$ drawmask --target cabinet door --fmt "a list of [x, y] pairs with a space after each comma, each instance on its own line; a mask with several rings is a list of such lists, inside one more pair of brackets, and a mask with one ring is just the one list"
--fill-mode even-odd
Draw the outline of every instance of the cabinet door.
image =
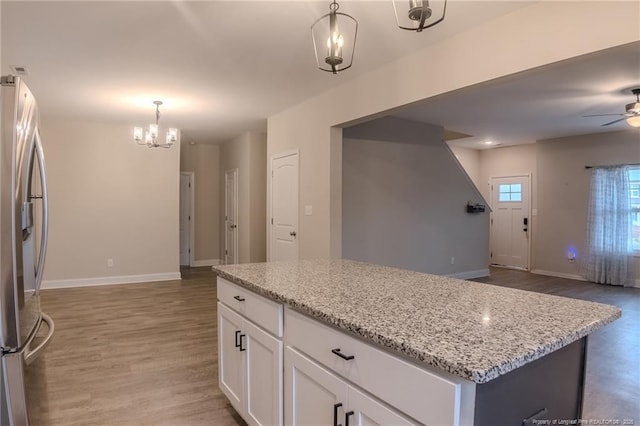
[[347, 384], [330, 372], [288, 346], [285, 351], [285, 424], [292, 426], [341, 425], [347, 403]]
[[[241, 316], [226, 307], [220, 303], [217, 304], [218, 314], [218, 363], [219, 387], [229, 400], [238, 413], [242, 413], [243, 407], [244, 380], [243, 369], [243, 353], [238, 345], [241, 339], [243, 321]], [[243, 338], [243, 349], [246, 343], [246, 338]]]
[[256, 326], [251, 322], [245, 319], [242, 330], [247, 334], [245, 355], [246, 373], [245, 393], [246, 399], [245, 404], [246, 420], [249, 425], [262, 426], [279, 426], [283, 424], [282, 389], [282, 342], [272, 336]]
[[364, 394], [353, 387], [349, 387], [348, 394], [348, 414], [348, 421], [345, 417], [343, 425], [354, 426], [386, 426], [390, 425], [399, 426], [416, 425], [419, 423], [414, 423], [397, 412], [383, 405], [378, 401]]

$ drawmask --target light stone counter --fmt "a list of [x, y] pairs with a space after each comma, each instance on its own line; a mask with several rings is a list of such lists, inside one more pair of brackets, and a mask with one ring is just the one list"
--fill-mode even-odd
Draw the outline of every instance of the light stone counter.
[[622, 311], [614, 306], [466, 281], [359, 262], [338, 259], [217, 266], [213, 268], [220, 276], [262, 295], [285, 304], [298, 311], [347, 331], [364, 339], [415, 360], [478, 383], [485, 383], [546, 355], [587, 335], [620, 317]]

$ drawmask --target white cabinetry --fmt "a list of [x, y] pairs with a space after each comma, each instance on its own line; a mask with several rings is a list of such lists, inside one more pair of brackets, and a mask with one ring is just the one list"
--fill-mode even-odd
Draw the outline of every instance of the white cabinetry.
[[[218, 361], [219, 387], [228, 398], [233, 406], [249, 425], [272, 426], [283, 424], [283, 413], [282, 400], [283, 344], [280, 338], [282, 334], [282, 305], [270, 301], [218, 278], [218, 338], [219, 356]], [[261, 325], [270, 328], [266, 331], [251, 320], [257, 318], [265, 320]]]
[[[339, 410], [347, 410], [338, 424], [346, 425], [346, 416], [351, 424], [364, 425], [405, 425], [412, 424], [461, 425], [473, 423], [473, 402], [475, 387], [473, 383], [442, 373], [419, 367], [340, 331], [290, 309], [285, 309], [285, 334], [286, 349], [285, 358], [285, 417], [287, 424], [298, 426], [314, 424], [294, 421], [299, 411], [307, 412], [306, 404], [316, 404], [313, 397], [307, 402], [302, 390], [297, 389], [300, 382], [309, 389], [311, 378], [319, 377], [321, 371], [346, 384], [348, 396], [340, 401], [344, 404]], [[318, 411], [325, 412], [330, 401], [329, 397]], [[318, 388], [318, 383], [334, 383], [325, 377], [324, 382], [316, 381], [314, 389]], [[315, 365], [316, 375], [308, 372], [314, 370]], [[335, 396], [339, 391], [331, 390]]]
[[346, 382], [330, 371], [288, 346], [285, 353], [285, 402], [286, 424], [290, 426], [331, 425], [356, 425], [360, 426], [387, 425], [401, 426], [417, 424], [375, 399], [370, 397]]

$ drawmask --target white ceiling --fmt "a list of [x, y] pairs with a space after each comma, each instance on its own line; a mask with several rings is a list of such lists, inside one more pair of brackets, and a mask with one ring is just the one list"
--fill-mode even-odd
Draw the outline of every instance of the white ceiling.
[[[630, 89], [640, 87], [640, 41], [531, 70], [429, 99], [394, 112], [395, 116], [441, 125], [449, 130], [474, 136], [453, 141], [453, 145], [478, 149], [535, 142], [537, 140], [576, 135], [621, 130], [636, 131], [623, 121], [607, 126], [601, 125], [622, 117], [609, 116], [601, 117], [582, 117], [593, 114], [616, 114], [625, 112], [625, 105], [636, 100]], [[492, 141], [494, 145], [484, 145], [486, 140]]]
[[[154, 120], [154, 99], [163, 99], [161, 124], [178, 127], [197, 143], [221, 143], [247, 130], [265, 130], [267, 117], [380, 66], [492, 18], [526, 6], [532, 1], [471, 1], [450, 0], [445, 22], [420, 34], [397, 29], [390, 0], [342, 1], [340, 10], [359, 19], [359, 29], [354, 67], [336, 76], [316, 69], [309, 26], [328, 9], [329, 1], [159, 1], [2, 1], [2, 74], [9, 73], [12, 65], [26, 66], [30, 74], [25, 78], [39, 101], [43, 116], [72, 117], [142, 126]], [[604, 128], [599, 126], [612, 118], [581, 118], [585, 114], [624, 112], [624, 105], [634, 100], [628, 89], [640, 86], [640, 43], [625, 46], [435, 97], [397, 112], [393, 115], [439, 124], [447, 129], [475, 136], [458, 142], [467, 146], [481, 148], [478, 142], [490, 138], [502, 144], [524, 143], [546, 138], [627, 128], [624, 122]]]
[[201, 143], [219, 143], [248, 130], [265, 129], [267, 117], [379, 66], [492, 18], [525, 6], [531, 1], [471, 1], [449, 0], [447, 19], [441, 24], [420, 34], [397, 29], [391, 1], [342, 1], [340, 11], [351, 14], [360, 21], [354, 66], [338, 76], [316, 69], [310, 30], [313, 21], [328, 11], [329, 2], [289, 1], [129, 1], [1, 1], [2, 6], [2, 74], [11, 73], [10, 66], [26, 66], [29, 72], [26, 80], [39, 101], [43, 115], [143, 125], [154, 120], [154, 99], [164, 100], [160, 124], [181, 128], [191, 139]]

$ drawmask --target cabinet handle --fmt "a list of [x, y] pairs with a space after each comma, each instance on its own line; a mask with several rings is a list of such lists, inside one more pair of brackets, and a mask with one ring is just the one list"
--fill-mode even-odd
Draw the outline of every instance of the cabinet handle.
[[241, 332], [242, 331], [238, 330], [235, 333], [235, 346], [236, 348], [241, 346], [241, 342], [239, 342], [239, 338], [238, 337]]
[[337, 349], [332, 349], [332, 351], [331, 352], [336, 355], [345, 360], [351, 360], [355, 358], [353, 355], [345, 355], [342, 353], [340, 348], [335, 348]]
[[338, 422], [338, 410], [340, 406], [341, 408], [343, 404], [341, 403], [336, 403], [338, 404], [334, 404], [333, 413], [333, 426], [340, 426], [342, 425], [338, 425], [337, 420]]
[[350, 411], [345, 413], [345, 426], [349, 426], [349, 417], [355, 414], [354, 411]]
[[244, 334], [240, 334], [239, 339], [239, 343], [240, 351], [246, 351], [246, 347], [245, 349], [242, 345], [243, 341], [242, 338], [247, 336]]
[[234, 299], [241, 302], [242, 301], [246, 301], [244, 300], [246, 299], [241, 297], [237, 295], [233, 297], [235, 298]]

